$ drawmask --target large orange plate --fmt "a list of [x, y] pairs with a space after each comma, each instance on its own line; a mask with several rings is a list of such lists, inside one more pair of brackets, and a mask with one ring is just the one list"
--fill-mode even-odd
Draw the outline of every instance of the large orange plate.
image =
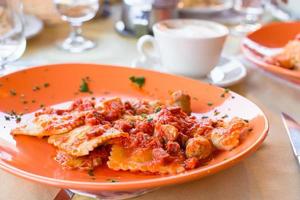
[[[251, 154], [259, 147], [267, 135], [268, 123], [264, 114], [257, 106], [245, 98], [233, 93], [227, 95], [223, 98], [224, 89], [194, 80], [186, 78], [145, 70], [94, 64], [57, 64], [26, 69], [0, 78], [0, 120], [1, 124], [0, 131], [0, 167], [9, 172], [24, 178], [34, 181], [59, 187], [75, 189], [83, 191], [95, 191], [103, 190], [107, 191], [130, 190], [155, 187], [185, 182], [216, 173], [235, 164]], [[82, 96], [111, 96], [115, 95], [142, 98], [156, 98], [167, 99], [169, 91], [183, 89], [192, 96], [192, 108], [195, 113], [204, 113], [208, 115], [216, 109], [222, 113], [219, 117], [226, 114], [230, 116], [239, 116], [250, 121], [253, 130], [246, 139], [242, 141], [241, 145], [234, 150], [218, 154], [215, 158], [206, 165], [197, 169], [181, 174], [169, 176], [151, 175], [147, 174], [116, 171], [103, 167], [96, 169], [94, 177], [89, 176], [87, 172], [64, 170], [53, 160], [55, 149], [44, 140], [27, 136], [18, 136], [14, 138], [9, 134], [11, 128], [15, 126], [15, 122], [5, 120], [4, 113], [13, 110], [19, 112], [31, 112], [39, 108], [40, 103], [48, 106], [63, 102], [69, 101]], [[91, 80], [90, 85], [93, 94], [77, 93], [82, 78], [89, 76]], [[142, 90], [131, 84], [128, 78], [133, 75], [146, 77], [146, 84]], [[112, 183], [107, 179], [115, 179], [120, 182]], [[44, 87], [44, 83], [49, 83], [49, 87]], [[39, 86], [39, 91], [32, 88]], [[14, 89], [15, 95], [9, 91]], [[207, 104], [212, 102], [213, 106]]]
[[[290, 40], [294, 39], [297, 34], [300, 34], [300, 22], [275, 22], [262, 27], [262, 28], [254, 32], [249, 34], [245, 39], [257, 44], [257, 45], [270, 48], [281, 48], [285, 46]], [[244, 42], [242, 45], [242, 50], [247, 59], [248, 59], [263, 69], [276, 75], [293, 82], [300, 84], [300, 69], [291, 70], [276, 66], [265, 62], [262, 56], [253, 49], [250, 49]]]

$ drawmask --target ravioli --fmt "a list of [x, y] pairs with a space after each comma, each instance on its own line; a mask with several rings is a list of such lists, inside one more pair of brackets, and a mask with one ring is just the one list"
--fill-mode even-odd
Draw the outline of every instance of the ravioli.
[[103, 164], [107, 161], [109, 155], [110, 149], [110, 145], [105, 145], [107, 146], [102, 146], [94, 150], [87, 155], [86, 156], [76, 157], [70, 155], [63, 151], [59, 150], [56, 155], [54, 159], [62, 166], [67, 169], [91, 170], [95, 169], [94, 168]]
[[111, 153], [107, 164], [110, 169], [117, 170], [122, 170], [126, 171], [127, 170], [135, 172], [136, 171], [155, 173], [162, 174], [176, 174], [185, 171], [185, 169], [182, 162], [173, 162], [166, 164], [158, 163], [153, 160], [152, 149], [146, 148], [128, 149], [116, 144], [112, 146]]
[[41, 137], [54, 135], [61, 134], [68, 132], [79, 126], [84, 124], [84, 114], [79, 112], [71, 112], [73, 113], [62, 114], [64, 115], [50, 114], [44, 114], [40, 115], [28, 120], [25, 125], [20, 125], [20, 126], [12, 130], [11, 134], [14, 135], [25, 135]]
[[82, 156], [87, 155], [93, 150], [97, 147], [107, 142], [112, 139], [122, 137], [127, 137], [129, 133], [122, 132], [116, 129], [112, 128], [106, 129], [108, 130], [103, 131], [103, 125], [92, 126], [88, 125], [84, 125], [64, 134], [51, 136], [48, 138], [48, 142], [53, 145], [73, 156]]

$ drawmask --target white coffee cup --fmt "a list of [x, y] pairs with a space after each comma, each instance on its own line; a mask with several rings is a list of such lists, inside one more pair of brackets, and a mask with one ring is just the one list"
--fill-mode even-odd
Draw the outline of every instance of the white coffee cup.
[[[187, 19], [173, 19], [156, 23], [153, 28], [154, 37], [150, 35], [141, 36], [137, 44], [137, 49], [142, 56], [147, 59], [159, 59], [161, 66], [168, 72], [193, 77], [205, 77], [218, 63], [225, 40], [229, 32], [227, 28], [224, 26], [215, 22], [203, 20]], [[151, 49], [147, 48], [147, 44], [152, 46]]]

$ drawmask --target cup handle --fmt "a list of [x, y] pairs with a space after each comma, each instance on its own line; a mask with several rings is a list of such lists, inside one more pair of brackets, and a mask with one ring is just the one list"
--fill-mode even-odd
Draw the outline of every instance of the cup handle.
[[[154, 37], [150, 35], [145, 35], [141, 37], [140, 37], [137, 43], [137, 49], [140, 54], [141, 54], [144, 59], [156, 61], [158, 60], [157, 50], [158, 52], [157, 44]], [[146, 46], [146, 45], [150, 45], [150, 48]]]

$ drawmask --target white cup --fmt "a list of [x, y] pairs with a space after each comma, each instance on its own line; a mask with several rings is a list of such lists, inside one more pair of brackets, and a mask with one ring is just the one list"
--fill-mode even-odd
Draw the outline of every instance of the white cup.
[[[161, 66], [168, 72], [191, 77], [205, 77], [218, 63], [225, 40], [229, 32], [225, 26], [211, 21], [188, 19], [173, 19], [156, 23], [153, 28], [154, 37], [150, 35], [141, 36], [137, 44], [137, 48], [140, 54], [147, 59], [159, 59]], [[150, 43], [151, 48], [147, 47]]]

